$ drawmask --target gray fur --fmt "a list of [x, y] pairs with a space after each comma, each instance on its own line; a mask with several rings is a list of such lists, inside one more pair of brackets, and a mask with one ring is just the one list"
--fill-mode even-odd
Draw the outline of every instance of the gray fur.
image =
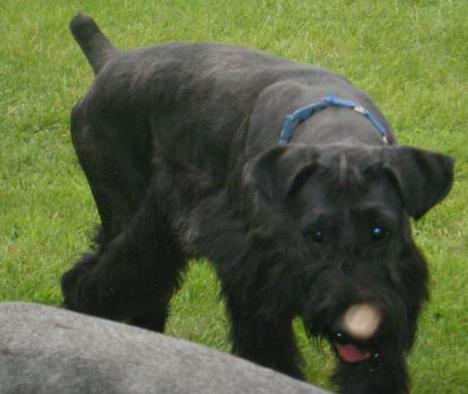
[[322, 390], [232, 356], [208, 349], [202, 346], [130, 326], [46, 306], [22, 303], [2, 303], [0, 307], [0, 394], [7, 394], [165, 394], [232, 394], [247, 393], [284, 394], [326, 394]]

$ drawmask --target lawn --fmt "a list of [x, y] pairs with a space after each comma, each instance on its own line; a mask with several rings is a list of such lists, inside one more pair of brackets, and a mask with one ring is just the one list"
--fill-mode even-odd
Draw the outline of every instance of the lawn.
[[[467, 240], [468, 210], [468, 2], [464, 0], [388, 0], [384, 1], [320, 0], [313, 1], [295, 0], [224, 1], [203, 0], [143, 1], [2, 0], [0, 26], [0, 200], [0, 301], [19, 300], [57, 305], [61, 303], [59, 277], [88, 246], [93, 226], [98, 220], [90, 192], [72, 149], [69, 133], [69, 110], [92, 82], [92, 71], [68, 31], [68, 21], [78, 9], [92, 15], [117, 46], [127, 49], [170, 40], [213, 41], [256, 47], [277, 55], [333, 69], [344, 74], [373, 97], [390, 120], [402, 143], [451, 154], [456, 158], [456, 182], [449, 198], [414, 225], [416, 239], [430, 261], [432, 297], [423, 314], [416, 346], [409, 358], [414, 393], [468, 393], [468, 244]], [[168, 329], [169, 334], [202, 343], [225, 351], [229, 350], [228, 327], [222, 303], [217, 296], [218, 285], [207, 263], [192, 263], [184, 286], [174, 301]], [[327, 377], [334, 363], [326, 345], [317, 346], [308, 342], [298, 321], [297, 332], [306, 360], [309, 381], [332, 389]]]

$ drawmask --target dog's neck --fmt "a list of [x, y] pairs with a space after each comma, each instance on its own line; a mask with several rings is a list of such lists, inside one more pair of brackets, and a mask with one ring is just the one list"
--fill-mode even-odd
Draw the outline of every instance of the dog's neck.
[[342, 108], [330, 108], [322, 111], [295, 127], [294, 134], [289, 142], [294, 143], [304, 143], [319, 146], [336, 144], [357, 145], [369, 145], [382, 146], [395, 143], [393, 138], [390, 133], [387, 140], [383, 139], [381, 134], [377, 132], [373, 124], [357, 112]]
[[[358, 106], [364, 107], [375, 116], [387, 133], [386, 137], [390, 146], [396, 142], [390, 127], [379, 110], [366, 95], [351, 88], [347, 81], [334, 81], [334, 87], [326, 90], [321, 88], [307, 85], [284, 82], [279, 83], [265, 90], [258, 98], [248, 119], [248, 126], [242, 139], [242, 143], [238, 151], [243, 151], [247, 160], [279, 143], [287, 114], [293, 114], [299, 109], [312, 106], [328, 95], [333, 94], [340, 97], [347, 97]], [[287, 143], [302, 143], [317, 146], [336, 144], [382, 146], [386, 145], [382, 136], [371, 121], [361, 113], [348, 107], [338, 106], [326, 106], [299, 122], [295, 122], [293, 131]], [[237, 153], [233, 156], [237, 158]]]
[[343, 108], [354, 111], [367, 119], [374, 127], [375, 131], [379, 133], [384, 143], [389, 144], [390, 134], [386, 127], [372, 112], [353, 101], [333, 96], [327, 96], [311, 104], [297, 109], [292, 113], [286, 115], [281, 132], [279, 140], [279, 145], [285, 145], [289, 143], [293, 136], [297, 126], [311, 118], [319, 112], [332, 108]]

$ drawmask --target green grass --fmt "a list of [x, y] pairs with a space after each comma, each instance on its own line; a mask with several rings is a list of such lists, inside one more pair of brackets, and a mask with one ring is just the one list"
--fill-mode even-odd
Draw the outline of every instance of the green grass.
[[[92, 80], [92, 72], [68, 31], [68, 21], [78, 9], [93, 15], [116, 45], [122, 48], [133, 48], [168, 40], [216, 41], [260, 48], [270, 53], [334, 69], [346, 75], [375, 98], [397, 131], [401, 142], [451, 154], [457, 159], [455, 186], [449, 198], [414, 226], [416, 238], [430, 261], [432, 276], [432, 299], [422, 316], [417, 343], [409, 359], [414, 393], [468, 393], [468, 309], [467, 305], [468, 259], [467, 237], [468, 217], [468, 4], [465, 0], [308, 1], [300, 0], [223, 1], [197, 0], [145, 1], [3, 0], [1, 4], [0, 91], [0, 300], [23, 300], [55, 305], [60, 304], [59, 277], [87, 247], [90, 233], [97, 216], [89, 190], [72, 149], [69, 136], [69, 111], [74, 102], [84, 93]], [[218, 285], [210, 269], [203, 263], [192, 265], [184, 286], [174, 301], [168, 333], [228, 351], [228, 326], [221, 301], [217, 297]], [[327, 377], [334, 363], [326, 345], [319, 349], [309, 344], [298, 323], [297, 328], [300, 344], [306, 357], [309, 381], [331, 388]]]

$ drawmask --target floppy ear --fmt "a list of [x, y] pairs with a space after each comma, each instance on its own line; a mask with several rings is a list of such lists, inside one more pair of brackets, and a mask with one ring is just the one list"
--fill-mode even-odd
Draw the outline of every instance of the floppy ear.
[[319, 156], [319, 151], [315, 148], [305, 145], [292, 144], [283, 146], [276, 146], [265, 151], [253, 159], [246, 167], [244, 171], [244, 183], [251, 186], [261, 194], [267, 201], [282, 201], [291, 193], [300, 188], [305, 181], [317, 167], [317, 160]]
[[384, 168], [389, 172], [396, 182], [403, 200], [405, 208], [409, 215], [417, 219], [421, 217], [431, 208], [445, 198], [452, 186], [453, 182], [453, 169], [454, 161], [450, 156], [405, 146], [395, 146], [383, 149]]

